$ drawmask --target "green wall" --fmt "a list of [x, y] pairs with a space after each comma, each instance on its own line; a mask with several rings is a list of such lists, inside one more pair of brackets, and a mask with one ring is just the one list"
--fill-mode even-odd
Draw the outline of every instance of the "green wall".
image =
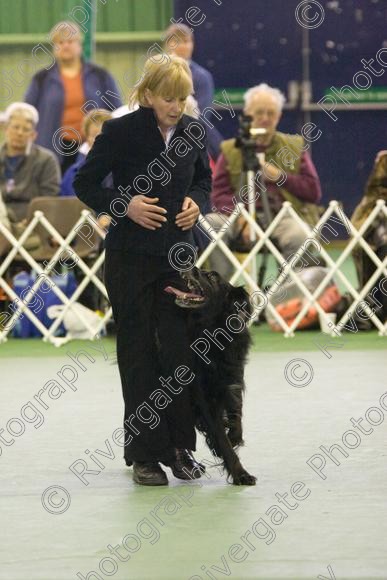
[[[128, 91], [130, 82], [138, 78], [148, 48], [155, 42], [161, 43], [160, 39], [173, 14], [173, 0], [105, 0], [105, 5], [99, 0], [95, 0], [97, 8], [96, 62], [108, 68], [120, 84], [125, 95]], [[32, 57], [32, 51], [38, 44], [47, 42], [47, 34], [55, 23], [63, 19], [83, 21], [87, 0], [0, 0], [0, 75], [11, 74], [14, 81], [12, 85], [13, 92], [11, 100], [7, 98], [7, 93], [0, 88], [0, 110], [4, 109], [10, 102], [22, 99], [32, 74], [40, 67]]]
[[[87, 5], [87, 0], [1, 0], [0, 5], [0, 34], [15, 34], [46, 33], [58, 20], [67, 19], [73, 10], [74, 18], [81, 20], [82, 9]], [[172, 14], [172, 0], [104, 0], [105, 4], [100, 0], [94, 0], [97, 7], [97, 30], [101, 32], [117, 32], [162, 30]]]

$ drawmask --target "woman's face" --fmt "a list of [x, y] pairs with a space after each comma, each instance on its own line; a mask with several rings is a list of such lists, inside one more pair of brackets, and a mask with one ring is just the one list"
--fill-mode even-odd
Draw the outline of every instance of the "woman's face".
[[184, 111], [187, 98], [165, 97], [154, 95], [147, 89], [146, 95], [147, 101], [154, 111], [159, 125], [162, 130], [168, 129], [176, 125], [180, 119]]
[[82, 55], [82, 43], [80, 37], [75, 35], [58, 34], [55, 38], [54, 45], [54, 57], [58, 60], [59, 64], [65, 64], [69, 62], [80, 59]]

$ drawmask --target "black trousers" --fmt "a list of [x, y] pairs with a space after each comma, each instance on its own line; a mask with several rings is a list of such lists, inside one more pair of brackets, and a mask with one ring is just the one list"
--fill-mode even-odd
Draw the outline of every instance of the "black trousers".
[[124, 427], [126, 431], [125, 461], [168, 461], [173, 459], [175, 447], [195, 450], [196, 438], [192, 405], [192, 391], [195, 379], [194, 364], [195, 360], [186, 329], [186, 311], [175, 305], [173, 296], [163, 291], [168, 284], [179, 285], [180, 274], [169, 265], [167, 257], [141, 255], [122, 250], [106, 249], [105, 282], [117, 329], [117, 355], [125, 406]]

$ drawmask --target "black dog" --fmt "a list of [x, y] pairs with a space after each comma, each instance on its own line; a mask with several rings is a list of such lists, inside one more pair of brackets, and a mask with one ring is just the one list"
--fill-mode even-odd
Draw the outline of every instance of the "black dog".
[[[242, 398], [245, 387], [244, 380], [244, 368], [251, 341], [246, 322], [251, 312], [248, 294], [242, 287], [235, 287], [224, 281], [217, 272], [206, 272], [195, 267], [191, 271], [180, 274], [186, 285], [186, 291], [170, 286], [164, 290], [176, 296], [175, 302], [178, 307], [189, 309], [188, 326], [192, 346], [195, 351], [195, 344], [210, 342], [207, 337], [216, 337], [217, 346], [213, 345], [206, 360], [199, 356], [194, 399], [195, 405], [196, 428], [204, 434], [208, 445], [213, 454], [221, 459], [226, 470], [235, 485], [255, 485], [257, 479], [248, 473], [242, 466], [234, 448], [243, 444], [242, 425]], [[242, 310], [237, 304], [241, 306], [246, 303]], [[217, 328], [222, 330], [216, 333]]]

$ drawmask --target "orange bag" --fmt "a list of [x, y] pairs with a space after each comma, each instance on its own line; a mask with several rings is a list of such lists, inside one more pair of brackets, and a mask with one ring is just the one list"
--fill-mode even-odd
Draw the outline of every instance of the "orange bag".
[[[294, 298], [286, 302], [279, 304], [275, 308], [278, 313], [290, 327], [293, 322], [305, 303], [306, 299]], [[324, 290], [324, 291], [317, 301], [325, 312], [334, 312], [337, 305], [341, 299], [340, 293], [336, 285], [333, 284]], [[305, 315], [300, 321], [296, 328], [301, 329], [310, 328], [318, 323], [318, 311], [314, 306], [310, 306]], [[273, 331], [282, 332], [283, 330], [275, 320], [271, 319], [269, 322], [269, 326]]]

